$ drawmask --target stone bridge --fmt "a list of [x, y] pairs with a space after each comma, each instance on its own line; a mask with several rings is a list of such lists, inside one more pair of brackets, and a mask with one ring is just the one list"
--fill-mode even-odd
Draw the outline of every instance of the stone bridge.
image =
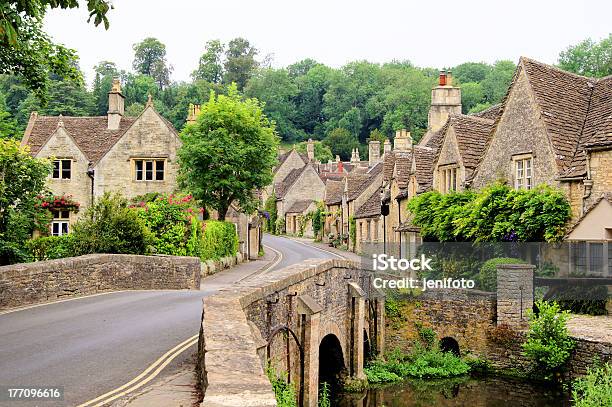
[[366, 355], [382, 353], [384, 349], [384, 296], [372, 287], [370, 272], [363, 270], [353, 261], [335, 260], [311, 260], [264, 275], [204, 299], [202, 329], [199, 346], [198, 371], [204, 394], [203, 406], [251, 405], [263, 406], [276, 405], [271, 385], [264, 371], [265, 366], [277, 373], [286, 372], [289, 380], [295, 387], [300, 406], [317, 406], [319, 381], [333, 382], [335, 377], [344, 376], [360, 379], [364, 377], [363, 370]]

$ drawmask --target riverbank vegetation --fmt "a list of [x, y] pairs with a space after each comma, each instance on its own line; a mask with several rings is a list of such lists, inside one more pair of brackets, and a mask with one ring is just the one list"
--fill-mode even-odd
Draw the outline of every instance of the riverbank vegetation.
[[588, 368], [587, 375], [576, 380], [572, 386], [572, 399], [575, 407], [612, 407], [612, 364], [606, 363], [589, 369]]

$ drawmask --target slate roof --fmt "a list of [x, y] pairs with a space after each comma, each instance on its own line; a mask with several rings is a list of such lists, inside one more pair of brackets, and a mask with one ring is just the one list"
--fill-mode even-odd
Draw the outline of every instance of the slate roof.
[[330, 180], [332, 179], [326, 181], [325, 188], [325, 196], [324, 203], [328, 205], [332, 205], [341, 204], [342, 200], [344, 185], [344, 181], [340, 180]]
[[288, 213], [302, 213], [306, 210], [307, 210], [310, 205], [315, 201], [312, 200], [298, 200], [285, 212]]
[[391, 152], [385, 153], [383, 159], [383, 181], [388, 183], [391, 179], [393, 175], [393, 171], [395, 163], [395, 156], [396, 152], [392, 151]]
[[[123, 135], [134, 122], [137, 118], [129, 117], [122, 117], [118, 130], [108, 130], [108, 121], [107, 116], [101, 116], [99, 117], [61, 117], [64, 128], [89, 161], [95, 164], [102, 158]], [[36, 155], [47, 142], [58, 128], [58, 124], [60, 120], [60, 116], [38, 116], [34, 113], [31, 117], [31, 131], [24, 137], [24, 144], [30, 145], [32, 155]], [[170, 130], [175, 130], [171, 126]]]
[[381, 215], [381, 198], [380, 196], [381, 188], [377, 188], [372, 194], [355, 212], [354, 217], [355, 219], [364, 218], [377, 217]]

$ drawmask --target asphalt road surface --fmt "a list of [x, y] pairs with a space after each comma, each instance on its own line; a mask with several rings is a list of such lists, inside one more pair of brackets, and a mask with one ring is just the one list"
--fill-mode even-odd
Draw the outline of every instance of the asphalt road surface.
[[[0, 402], [0, 405], [66, 405], [71, 406], [80, 404], [123, 385], [138, 375], [167, 351], [199, 332], [201, 313], [201, 298], [214, 293], [221, 286], [217, 283], [208, 287], [205, 279], [201, 291], [133, 291], [112, 293], [69, 300], [0, 315], [0, 386], [7, 385], [20, 387], [49, 386], [63, 386], [65, 390], [65, 403], [38, 402], [33, 404]], [[282, 252], [282, 259], [273, 269], [278, 269], [301, 261], [308, 258], [333, 258], [333, 254], [285, 238], [265, 235], [264, 244]], [[190, 348], [164, 369], [170, 371], [173, 366], [194, 353]], [[230, 284], [238, 278], [233, 279], [230, 272], [223, 273], [222, 284]]]

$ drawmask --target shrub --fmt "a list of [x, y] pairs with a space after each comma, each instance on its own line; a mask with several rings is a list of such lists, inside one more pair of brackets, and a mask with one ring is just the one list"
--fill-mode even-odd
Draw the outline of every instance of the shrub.
[[269, 214], [266, 218], [265, 226], [265, 230], [270, 233], [276, 234], [277, 207], [276, 206], [276, 196], [274, 191], [267, 199], [264, 205], [264, 210]]
[[296, 392], [294, 386], [288, 382], [286, 373], [277, 373], [270, 365], [266, 369], [266, 373], [272, 385], [278, 407], [297, 407], [297, 401]]
[[504, 346], [509, 346], [513, 343], [519, 338], [519, 334], [508, 325], [506, 324], [500, 324], [495, 327], [489, 330], [487, 333], [490, 340], [495, 343]]
[[74, 256], [75, 250], [75, 241], [73, 233], [60, 236], [45, 236], [30, 240], [27, 242], [27, 246], [32, 256], [33, 260], [38, 261], [50, 260]]
[[153, 245], [156, 253], [179, 256], [200, 256], [201, 247], [200, 243], [202, 226], [197, 216], [199, 211], [191, 195], [184, 196], [160, 195], [151, 201], [141, 201], [134, 206], [142, 219], [153, 235], [154, 241]]
[[416, 326], [419, 338], [427, 350], [432, 349], [436, 342], [437, 336], [435, 332], [432, 328], [427, 327], [423, 327], [420, 323], [415, 322], [415, 326]]
[[566, 324], [569, 314], [567, 311], [561, 311], [559, 306], [556, 302], [549, 303], [545, 301], [538, 301], [536, 305], [540, 313], [529, 312], [529, 329], [527, 333], [527, 340], [522, 345], [525, 355], [533, 361], [534, 365], [532, 374], [539, 378], [546, 380], [552, 380], [563, 369], [573, 350], [575, 343], [569, 335]]
[[138, 213], [128, 207], [128, 203], [126, 199], [117, 194], [106, 193], [101, 197], [86, 211], [84, 218], [77, 222], [73, 228], [73, 239], [79, 243], [74, 245], [74, 255], [80, 255], [96, 253], [147, 254], [150, 250], [150, 246], [153, 242], [153, 237]]
[[374, 384], [390, 383], [402, 380], [400, 376], [390, 371], [387, 367], [385, 362], [381, 360], [374, 360], [364, 368], [364, 372], [366, 375], [369, 383]]
[[608, 407], [612, 406], [612, 365], [607, 363], [602, 366], [587, 369], [587, 375], [575, 381], [572, 387], [572, 397], [575, 407]]
[[515, 258], [494, 258], [485, 262], [481, 267], [479, 273], [479, 284], [481, 289], [488, 291], [495, 291], [497, 286], [497, 267], [502, 264], [522, 264], [526, 263], [523, 260]]
[[275, 222], [274, 224], [275, 228], [275, 234], [280, 235], [278, 234], [283, 234], [285, 230], [285, 219], [282, 217], [278, 217]]
[[234, 256], [238, 249], [238, 239], [234, 224], [223, 221], [209, 220], [204, 223], [204, 230], [202, 235], [201, 258], [205, 260], [212, 259], [216, 260], [222, 257], [230, 256]]

